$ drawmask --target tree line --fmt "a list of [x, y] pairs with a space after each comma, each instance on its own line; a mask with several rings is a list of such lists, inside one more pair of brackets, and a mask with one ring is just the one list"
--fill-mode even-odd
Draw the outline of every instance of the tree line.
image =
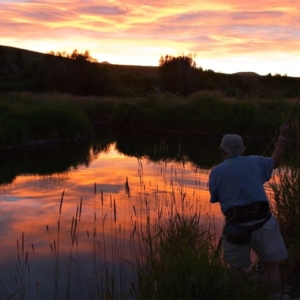
[[69, 93], [75, 95], [116, 96], [143, 96], [156, 93], [167, 92], [183, 96], [200, 91], [218, 91], [229, 97], [251, 96], [264, 97], [298, 97], [300, 79], [277, 74], [273, 76], [269, 74], [265, 76], [242, 74], [231, 74], [217, 73], [211, 70], [204, 70], [196, 65], [193, 55], [183, 55], [175, 56], [167, 55], [159, 57], [159, 67], [125, 66], [99, 63], [88, 51], [81, 53], [75, 50], [70, 54], [63, 52], [50, 52], [37, 59], [25, 60], [23, 51], [18, 49], [11, 52], [4, 48], [0, 48], [0, 92], [17, 91], [46, 92], [53, 92]]

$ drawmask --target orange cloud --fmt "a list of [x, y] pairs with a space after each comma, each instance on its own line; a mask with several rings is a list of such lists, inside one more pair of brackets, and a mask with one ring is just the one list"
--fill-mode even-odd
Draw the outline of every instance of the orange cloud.
[[300, 5], [291, 0], [279, 1], [262, 0], [254, 2], [231, 0], [224, 1], [218, 0], [202, 2], [196, 1], [140, 1], [132, 0], [124, 2], [120, 1], [111, 1], [100, 4], [96, 1], [77, 2], [43, 1], [1, 1], [0, 12], [0, 44], [43, 52], [54, 51], [66, 51], [70, 53], [75, 49], [82, 51], [88, 50], [100, 61], [108, 61], [112, 63], [123, 64], [157, 65], [161, 55], [169, 54], [173, 55], [190, 52], [197, 54], [196, 59], [199, 66], [227, 73], [233, 73], [239, 71], [254, 71], [263, 75], [270, 73], [277, 73], [300, 76], [300, 72], [296, 66], [300, 59], [299, 34]]

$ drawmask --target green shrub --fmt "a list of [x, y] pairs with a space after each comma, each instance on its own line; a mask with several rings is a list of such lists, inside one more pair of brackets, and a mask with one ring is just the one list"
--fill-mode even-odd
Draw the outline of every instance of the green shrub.
[[272, 191], [273, 191], [274, 205], [273, 211], [279, 223], [284, 240], [288, 249], [289, 257], [286, 264], [289, 274], [296, 275], [296, 282], [299, 282], [300, 276], [298, 271], [300, 267], [300, 253], [299, 249], [300, 245], [300, 224], [299, 220], [300, 210], [300, 145], [299, 141], [300, 127], [300, 121], [296, 119], [296, 120], [292, 125], [293, 130], [286, 146], [286, 154], [285, 164], [279, 167], [276, 172], [274, 179], [270, 184]]
[[200, 215], [196, 214], [189, 216], [178, 213], [161, 223], [148, 224], [148, 230], [143, 234], [144, 247], [143, 251], [145, 258], [144, 263], [140, 264], [138, 270], [139, 285], [138, 292], [138, 299], [241, 299], [250, 297], [252, 299], [261, 299], [262, 294], [249, 288], [246, 283], [241, 281], [237, 289], [237, 283], [227, 267], [223, 264], [220, 256], [213, 245], [213, 237], [206, 222], [200, 222]]
[[53, 106], [48, 104], [44, 104], [34, 108], [33, 108], [28, 112], [26, 116], [32, 136], [32, 138], [74, 138], [76, 135], [81, 136], [90, 136], [92, 133], [92, 128], [89, 120], [86, 115], [78, 110], [71, 107], [63, 106]]

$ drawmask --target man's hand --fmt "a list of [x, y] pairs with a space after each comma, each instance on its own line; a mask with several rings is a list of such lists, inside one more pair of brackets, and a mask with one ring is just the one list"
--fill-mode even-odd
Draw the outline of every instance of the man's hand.
[[279, 137], [286, 138], [287, 138], [288, 135], [290, 131], [290, 125], [287, 123], [283, 124], [283, 125], [280, 130]]
[[276, 144], [275, 149], [272, 155], [272, 157], [274, 160], [274, 168], [278, 167], [283, 156], [284, 152], [284, 145], [286, 141], [286, 138], [289, 133], [290, 129], [290, 125], [287, 123], [286, 123], [281, 127], [280, 132], [278, 139], [278, 141]]

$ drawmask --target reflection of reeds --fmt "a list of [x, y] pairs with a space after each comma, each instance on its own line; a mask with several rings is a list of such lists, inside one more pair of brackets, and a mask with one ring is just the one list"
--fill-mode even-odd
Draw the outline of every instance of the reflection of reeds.
[[[58, 291], [58, 282], [59, 256], [60, 237], [60, 221], [62, 209], [63, 200], [65, 191], [63, 190], [60, 202], [59, 211], [58, 221], [57, 232], [57, 241], [55, 249], [55, 283], [54, 298], [57, 299], [58, 299], [59, 296]], [[54, 244], [55, 246], [55, 242], [54, 240]]]
[[125, 188], [125, 194], [126, 194], [129, 199], [130, 197], [130, 189], [128, 181], [128, 177], [126, 177]]
[[16, 267], [17, 269], [17, 275], [15, 278], [16, 284], [20, 284], [20, 287], [14, 294], [18, 293], [20, 290], [21, 294], [21, 299], [25, 299], [27, 297], [26, 292], [26, 282], [27, 274], [29, 274], [28, 255], [28, 249], [25, 256], [25, 241], [24, 232], [22, 232], [21, 241], [21, 252], [20, 249], [19, 244], [19, 240], [17, 240], [17, 251], [18, 263]]
[[[71, 229], [71, 246], [69, 259], [68, 272], [67, 286], [66, 295], [66, 299], [70, 299], [70, 291], [71, 287], [70, 283], [72, 271], [71, 270], [72, 261], [73, 262], [78, 266], [77, 264], [78, 258], [78, 247], [77, 250], [77, 255], [76, 260], [73, 256], [74, 245], [75, 241], [77, 246], [78, 244], [79, 226], [80, 218], [81, 220], [82, 204], [82, 199], [81, 197], [79, 206], [77, 206], [75, 217], [73, 216], [72, 220]], [[79, 279], [77, 276], [77, 280], [79, 283]], [[77, 273], [78, 275], [78, 269], [76, 269]], [[77, 288], [78, 290], [78, 285]]]

